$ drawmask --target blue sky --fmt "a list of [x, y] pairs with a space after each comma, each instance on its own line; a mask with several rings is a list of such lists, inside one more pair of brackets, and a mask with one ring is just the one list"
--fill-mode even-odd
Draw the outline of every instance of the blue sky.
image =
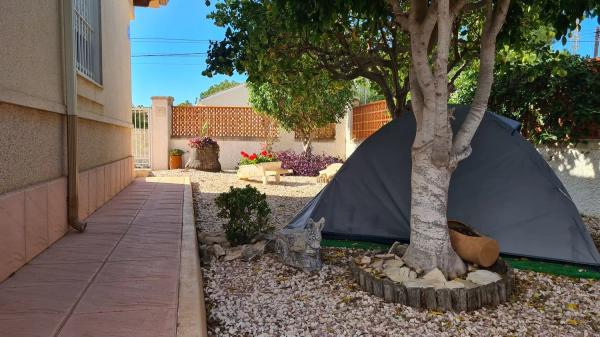
[[[213, 21], [205, 17], [214, 7], [207, 7], [204, 0], [170, 0], [167, 6], [158, 9], [136, 8], [135, 17], [130, 26], [131, 48], [132, 56], [139, 55], [173, 53], [202, 53], [207, 51], [209, 43], [205, 40], [222, 40], [225, 31], [213, 25]], [[132, 57], [132, 104], [150, 106], [150, 96], [173, 96], [176, 104], [189, 100], [193, 104], [198, 94], [210, 86], [226, 79], [241, 82], [245, 80], [245, 75], [236, 75], [229, 77], [220, 75], [209, 78], [200, 75], [206, 66], [204, 55], [157, 57]], [[590, 56], [593, 52], [594, 30], [597, 24], [596, 18], [583, 20], [578, 54]], [[554, 43], [554, 48], [571, 50], [573, 42], [569, 41], [565, 47], [560, 42]]]
[[[206, 6], [204, 0], [171, 0], [166, 7], [148, 9], [140, 8], [135, 8], [135, 20], [131, 21], [130, 31], [132, 56], [136, 55], [173, 53], [206, 52], [209, 44], [205, 41], [139, 40], [148, 38], [202, 40], [221, 40], [224, 36], [224, 30], [217, 27], [205, 16], [213, 9]], [[245, 76], [237, 75], [230, 77], [221, 75], [208, 78], [201, 75], [206, 66], [205, 61], [205, 55], [195, 55], [193, 56], [165, 57], [132, 57], [132, 100], [134, 105], [140, 105], [150, 106], [150, 96], [173, 96], [176, 104], [188, 100], [193, 103], [200, 92], [225, 79], [241, 82], [245, 81]]]
[[[579, 33], [579, 45], [577, 53], [584, 56], [591, 57], [593, 53], [594, 42], [594, 37], [595, 29], [598, 24], [597, 18], [589, 18], [581, 21], [581, 29]], [[573, 43], [572, 39], [568, 39], [567, 43], [564, 47], [560, 41], [553, 44], [553, 48], [560, 50], [566, 49], [570, 52], [573, 52]]]

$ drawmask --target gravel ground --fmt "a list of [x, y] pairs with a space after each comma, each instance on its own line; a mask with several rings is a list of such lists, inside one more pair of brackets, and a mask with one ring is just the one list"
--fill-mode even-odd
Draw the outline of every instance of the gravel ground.
[[[600, 281], [569, 278], [516, 270], [516, 291], [511, 302], [494, 309], [482, 309], [467, 313], [440, 312], [414, 309], [402, 305], [390, 304], [359, 290], [351, 278], [346, 263], [350, 257], [362, 253], [351, 249], [323, 249], [325, 265], [321, 272], [309, 274], [282, 265], [270, 254], [251, 262], [236, 261], [215, 263], [203, 267], [209, 323], [209, 335], [214, 336], [596, 336], [600, 335]], [[194, 186], [198, 226], [203, 230], [219, 229], [223, 221], [216, 216], [213, 200], [218, 193], [228, 190], [229, 186], [244, 187], [248, 182], [238, 181], [234, 174], [178, 171], [157, 171], [154, 175], [190, 175]], [[314, 183], [314, 178], [300, 177], [283, 177], [282, 184], [264, 186], [258, 182], [250, 183], [267, 194], [276, 224], [282, 226], [324, 185]], [[585, 218], [597, 246], [600, 246], [600, 219]]]

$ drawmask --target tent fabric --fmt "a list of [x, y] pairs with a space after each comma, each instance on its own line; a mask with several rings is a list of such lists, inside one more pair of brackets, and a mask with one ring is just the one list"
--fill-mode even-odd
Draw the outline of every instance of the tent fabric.
[[[472, 154], [460, 163], [452, 177], [449, 190], [448, 219], [468, 224], [481, 233], [497, 240], [503, 254], [599, 266], [600, 256], [568, 192], [549, 166], [532, 145], [518, 133], [518, 122], [487, 112], [472, 142]], [[322, 191], [303, 208], [287, 226], [291, 228], [303, 228], [309, 218], [318, 219], [325, 216], [324, 238], [332, 238], [381, 242], [408, 241], [410, 237], [410, 195], [411, 147], [415, 133], [415, 120], [413, 114], [407, 113], [387, 124], [364, 141], [347, 160], [335, 176]], [[451, 106], [455, 109], [452, 127], [455, 132], [466, 116], [469, 106]]]

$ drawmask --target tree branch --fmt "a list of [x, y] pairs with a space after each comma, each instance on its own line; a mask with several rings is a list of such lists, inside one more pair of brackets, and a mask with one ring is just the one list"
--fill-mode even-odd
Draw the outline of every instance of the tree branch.
[[467, 116], [456, 135], [452, 149], [452, 155], [457, 156], [466, 151], [484, 115], [490, 94], [493, 81], [493, 72], [495, 60], [495, 50], [496, 38], [505, 20], [510, 0], [498, 0], [495, 8], [493, 8], [491, 1], [487, 1], [485, 9], [485, 21], [481, 40], [480, 57], [480, 70], [478, 80], [478, 84], [474, 98]]
[[437, 14], [437, 50], [435, 60], [435, 69], [434, 73], [435, 79], [435, 96], [436, 100], [435, 105], [435, 125], [432, 158], [433, 165], [440, 167], [449, 165], [452, 135], [449, 123], [447, 101], [448, 103], [448, 59], [452, 21], [451, 20], [449, 0], [439, 0]]

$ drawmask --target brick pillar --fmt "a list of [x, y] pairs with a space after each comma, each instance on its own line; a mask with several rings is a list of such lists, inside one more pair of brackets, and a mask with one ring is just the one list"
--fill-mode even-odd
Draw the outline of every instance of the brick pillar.
[[154, 170], [168, 169], [168, 158], [169, 144], [171, 132], [172, 111], [173, 97], [169, 96], [156, 96], [151, 97], [152, 103], [150, 118], [151, 146], [151, 165]]

